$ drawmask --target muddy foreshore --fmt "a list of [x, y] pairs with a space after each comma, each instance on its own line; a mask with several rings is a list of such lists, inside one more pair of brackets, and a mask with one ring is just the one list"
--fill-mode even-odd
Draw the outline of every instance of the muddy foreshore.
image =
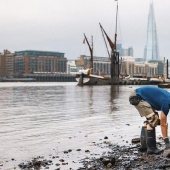
[[[92, 153], [90, 150], [77, 149], [76, 152], [85, 152], [90, 154], [86, 157], [82, 159], [78, 160], [79, 166], [76, 170], [159, 170], [163, 169], [166, 170], [170, 170], [170, 158], [165, 158], [162, 153], [158, 155], [149, 155], [148, 156], [146, 152], [141, 152], [138, 150], [139, 144], [139, 138], [135, 138], [137, 139], [135, 144], [128, 146], [121, 146], [113, 144], [112, 143], [108, 141], [108, 137], [106, 135], [103, 142], [99, 143], [94, 143], [95, 146], [102, 148], [106, 151], [101, 154]], [[49, 169], [61, 170], [63, 169], [68, 170], [72, 170], [76, 168], [72, 165], [78, 161], [73, 159], [71, 164], [60, 155], [50, 155], [50, 159], [44, 159], [46, 158], [40, 156], [32, 159], [31, 160], [22, 162], [17, 165], [14, 169], [30, 170]], [[163, 141], [161, 137], [157, 140], [157, 147], [160, 149], [164, 149], [164, 146]], [[70, 150], [63, 151], [63, 154], [70, 158], [73, 151], [72, 149], [68, 149]], [[4, 167], [2, 163], [0, 169]]]

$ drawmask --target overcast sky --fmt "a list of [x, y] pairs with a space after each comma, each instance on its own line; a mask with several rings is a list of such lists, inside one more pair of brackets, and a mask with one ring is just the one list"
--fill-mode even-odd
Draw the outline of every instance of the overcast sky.
[[[106, 49], [100, 28], [99, 23], [101, 24], [111, 39], [113, 40], [115, 31], [116, 7], [117, 3], [113, 0], [0, 0], [0, 52], [7, 48], [10, 52], [25, 50], [41, 50], [63, 52], [67, 59], [76, 59], [81, 55], [90, 55], [87, 44], [83, 44], [84, 32], [90, 41], [92, 35], [94, 40], [94, 56], [108, 57]], [[121, 41], [124, 47], [132, 46], [134, 50], [134, 57], [143, 57], [144, 47], [146, 43], [147, 23], [149, 10], [150, 0], [119, 0], [118, 3], [119, 7], [118, 28], [118, 41]], [[170, 55], [170, 0], [153, 0], [157, 30], [160, 57], [168, 59]]]

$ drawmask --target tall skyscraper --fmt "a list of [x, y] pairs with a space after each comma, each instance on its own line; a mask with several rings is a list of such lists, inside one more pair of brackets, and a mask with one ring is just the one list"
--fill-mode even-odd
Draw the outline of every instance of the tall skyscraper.
[[147, 33], [147, 40], [146, 45], [144, 51], [144, 59], [149, 61], [150, 60], [159, 60], [159, 54], [158, 43], [157, 34], [155, 18], [154, 14], [154, 10], [153, 3], [150, 3], [150, 6], [148, 18]]

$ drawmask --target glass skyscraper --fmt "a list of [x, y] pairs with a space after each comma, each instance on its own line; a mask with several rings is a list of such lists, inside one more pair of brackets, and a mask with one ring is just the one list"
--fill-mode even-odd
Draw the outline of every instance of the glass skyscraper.
[[155, 18], [154, 13], [154, 8], [152, 3], [151, 2], [150, 6], [148, 18], [147, 33], [147, 40], [146, 45], [144, 51], [144, 59], [148, 61], [151, 60], [159, 60], [159, 54], [158, 43], [157, 34]]

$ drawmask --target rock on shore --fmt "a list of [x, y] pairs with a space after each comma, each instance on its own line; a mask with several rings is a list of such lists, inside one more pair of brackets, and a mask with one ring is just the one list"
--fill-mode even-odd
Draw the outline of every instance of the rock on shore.
[[[89, 154], [94, 156], [89, 156], [78, 161], [81, 163], [81, 167], [77, 168], [79, 170], [158, 170], [162, 169], [166, 170], [170, 170], [170, 158], [165, 158], [162, 153], [158, 155], [149, 155], [148, 156], [146, 152], [140, 152], [138, 149], [139, 145], [137, 144], [130, 146], [122, 146], [116, 145], [106, 141], [103, 142], [95, 145], [99, 147], [105, 148], [110, 151], [104, 152], [100, 155], [96, 154], [92, 154], [91, 151], [90, 150], [86, 150], [83, 152], [91, 153], [91, 154]], [[48, 160], [47, 159], [43, 159], [43, 157], [39, 157], [35, 158], [30, 161], [26, 162], [23, 162], [18, 165], [22, 170], [25, 169], [35, 169], [40, 168], [49, 169], [53, 168], [50, 166], [55, 165], [55, 170], [59, 170], [63, 168], [64, 168], [65, 165], [69, 166], [68, 162], [67, 161], [66, 163], [64, 159], [59, 159], [57, 163], [55, 161], [56, 156], [52, 156], [52, 159]], [[160, 141], [157, 143], [158, 147], [163, 149], [164, 145], [162, 143], [161, 138]], [[63, 154], [68, 154], [73, 151], [70, 149], [67, 151], [63, 151]], [[71, 170], [76, 169], [70, 166], [71, 167], [67, 168]], [[77, 150], [75, 151], [81, 151], [81, 149]], [[109, 139], [105, 137], [104, 137], [104, 139]], [[78, 160], [72, 160], [73, 162]]]
[[124, 146], [114, 145], [108, 144], [108, 148], [109, 146], [111, 149], [111, 151], [104, 154], [99, 158], [95, 158], [87, 159], [82, 160], [83, 166], [82, 168], [79, 168], [79, 170], [151, 170], [166, 169], [170, 169], [170, 158], [164, 158], [162, 154], [158, 155], [147, 155], [147, 153], [145, 152], [141, 152], [138, 150], [138, 146], [134, 147], [130, 147]]

